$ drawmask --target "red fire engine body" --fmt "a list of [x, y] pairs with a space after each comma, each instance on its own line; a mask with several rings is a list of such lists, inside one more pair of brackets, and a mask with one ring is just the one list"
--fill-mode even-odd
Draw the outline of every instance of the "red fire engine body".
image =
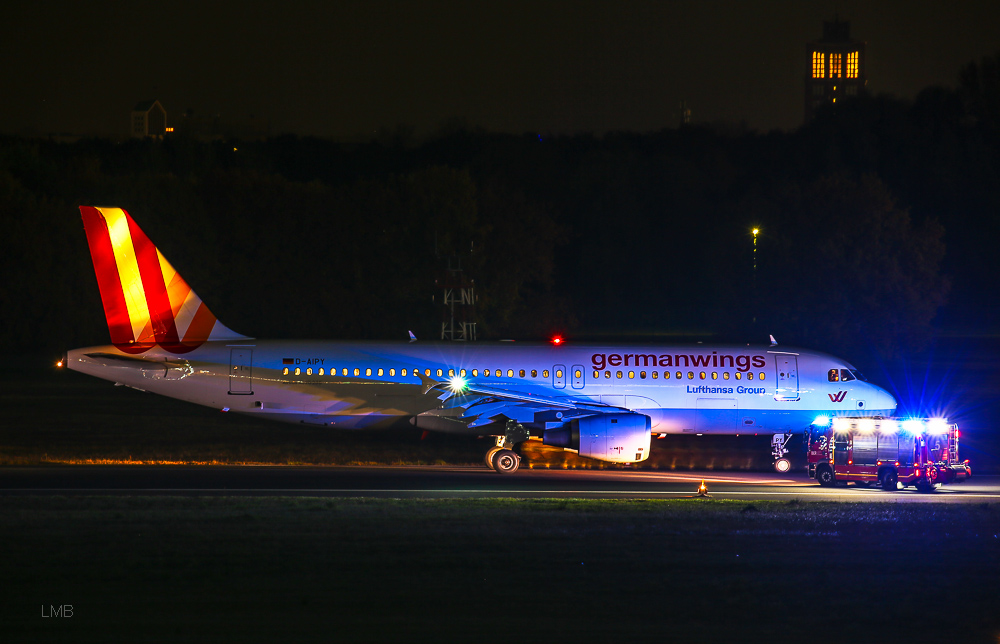
[[971, 476], [969, 463], [958, 460], [959, 430], [957, 424], [950, 424], [944, 419], [910, 419], [867, 417], [837, 417], [830, 423], [812, 426], [806, 434], [809, 476], [825, 487], [850, 482], [866, 487], [878, 482], [886, 491], [896, 491], [900, 483], [904, 488], [912, 484], [920, 491], [929, 492], [942, 483], [959, 482]]

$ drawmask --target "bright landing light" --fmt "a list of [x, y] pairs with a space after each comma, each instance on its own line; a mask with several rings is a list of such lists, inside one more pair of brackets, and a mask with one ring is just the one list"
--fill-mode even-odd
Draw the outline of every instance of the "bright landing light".
[[459, 375], [454, 375], [449, 380], [449, 387], [452, 391], [456, 393], [460, 393], [464, 391], [467, 387], [467, 380]]
[[825, 427], [830, 425], [830, 418], [824, 415], [820, 415], [815, 418], [812, 424], [815, 426]]

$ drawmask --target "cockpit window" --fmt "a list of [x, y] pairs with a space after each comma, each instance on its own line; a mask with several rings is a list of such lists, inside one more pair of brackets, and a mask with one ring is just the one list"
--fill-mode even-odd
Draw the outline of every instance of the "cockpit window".
[[831, 369], [828, 373], [828, 378], [829, 382], [840, 382], [840, 373], [839, 369]]
[[855, 376], [854, 376], [852, 371], [848, 369], [841, 369], [841, 381], [851, 381], [855, 380]]
[[855, 369], [854, 368], [851, 372], [857, 380], [864, 382], [867, 382], [868, 380], [859, 370]]

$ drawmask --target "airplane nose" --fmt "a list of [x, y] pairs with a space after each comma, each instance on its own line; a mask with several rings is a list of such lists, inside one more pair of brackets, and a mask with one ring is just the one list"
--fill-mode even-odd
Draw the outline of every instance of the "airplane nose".
[[883, 389], [879, 388], [876, 395], [877, 409], [882, 410], [888, 410], [891, 414], [897, 409], [897, 402], [893, 395]]

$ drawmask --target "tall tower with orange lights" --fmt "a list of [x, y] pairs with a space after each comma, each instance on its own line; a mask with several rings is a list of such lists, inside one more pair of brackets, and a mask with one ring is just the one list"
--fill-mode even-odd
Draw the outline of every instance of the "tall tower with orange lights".
[[823, 22], [823, 36], [821, 40], [808, 43], [805, 80], [804, 113], [806, 122], [812, 119], [817, 109], [823, 104], [835, 104], [843, 99], [864, 94], [866, 90], [867, 79], [865, 69], [865, 42], [852, 40], [850, 36], [850, 22], [836, 19]]

